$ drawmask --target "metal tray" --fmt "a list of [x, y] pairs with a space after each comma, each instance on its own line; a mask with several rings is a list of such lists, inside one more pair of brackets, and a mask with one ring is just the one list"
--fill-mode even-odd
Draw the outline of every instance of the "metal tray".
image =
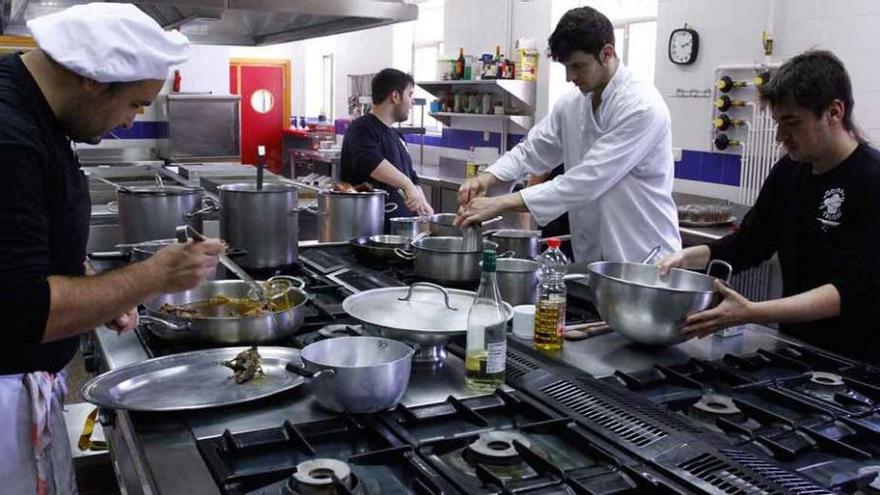
[[252, 401], [295, 388], [305, 382], [301, 376], [288, 372], [285, 368], [287, 363], [299, 363], [299, 351], [293, 348], [260, 346], [258, 351], [262, 357], [263, 375], [241, 384], [235, 383], [232, 370], [222, 364], [249, 347], [232, 347], [195, 351], [151, 359], [119, 368], [95, 377], [84, 385], [81, 391], [85, 400], [106, 408], [140, 411], [171, 411], [210, 408]]

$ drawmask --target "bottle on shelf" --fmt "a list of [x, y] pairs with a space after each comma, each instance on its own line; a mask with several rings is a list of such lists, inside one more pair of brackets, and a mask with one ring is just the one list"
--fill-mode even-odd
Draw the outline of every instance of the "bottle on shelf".
[[465, 71], [465, 64], [464, 51], [463, 46], [460, 50], [459, 56], [456, 60], [454, 79], [459, 80], [464, 79]]
[[561, 241], [556, 238], [552, 238], [547, 241], [548, 249], [539, 257], [540, 269], [540, 280], [539, 295], [535, 315], [535, 327], [534, 344], [536, 349], [550, 351], [561, 351], [563, 344], [563, 336], [565, 321], [566, 299], [566, 288], [564, 277], [568, 260], [560, 249]]
[[481, 280], [472, 306], [468, 314], [467, 323], [466, 356], [465, 360], [466, 370], [466, 383], [469, 388], [480, 391], [491, 391], [503, 385], [505, 380], [507, 315], [503, 305], [496, 277], [496, 252], [492, 250], [484, 250], [482, 257], [482, 271]]

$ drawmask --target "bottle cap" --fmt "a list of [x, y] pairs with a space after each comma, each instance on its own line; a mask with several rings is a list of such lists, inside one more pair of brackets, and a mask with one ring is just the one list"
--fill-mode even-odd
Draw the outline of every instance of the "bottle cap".
[[561, 245], [561, 240], [555, 237], [547, 239], [547, 244], [549, 248], [556, 248], [558, 249]]
[[483, 271], [492, 272], [496, 271], [496, 250], [484, 250], [482, 256], [482, 263]]

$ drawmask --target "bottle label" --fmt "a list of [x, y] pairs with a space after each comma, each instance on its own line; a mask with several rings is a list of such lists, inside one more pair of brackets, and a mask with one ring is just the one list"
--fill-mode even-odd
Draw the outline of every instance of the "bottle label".
[[487, 346], [487, 354], [486, 372], [490, 374], [504, 372], [506, 365], [506, 322], [502, 321], [501, 323], [486, 327], [485, 331]]
[[500, 373], [505, 371], [506, 363], [506, 341], [494, 343], [488, 344], [487, 349], [488, 353], [486, 367], [486, 372], [489, 374]]

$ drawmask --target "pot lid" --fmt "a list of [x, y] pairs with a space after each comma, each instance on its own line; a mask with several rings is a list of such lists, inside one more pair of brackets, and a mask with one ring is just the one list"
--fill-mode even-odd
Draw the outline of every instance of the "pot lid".
[[229, 184], [224, 184], [218, 187], [219, 191], [228, 192], [255, 193], [276, 193], [280, 192], [287, 193], [296, 193], [297, 190], [295, 186], [287, 184], [273, 183], [264, 183], [262, 189], [258, 190], [255, 183], [233, 183]]
[[[467, 317], [475, 297], [475, 292], [456, 289], [447, 289], [434, 284], [420, 282], [408, 287], [395, 287], [367, 290], [348, 297], [343, 301], [343, 309], [354, 318], [371, 325], [416, 333], [449, 334], [465, 333], [467, 329]], [[510, 319], [514, 312], [508, 303], [503, 303]], [[448, 307], [443, 293], [448, 294]], [[406, 298], [411, 289], [411, 296], [406, 300], [400, 300]]]
[[142, 195], [175, 196], [173, 195], [189, 195], [198, 193], [202, 191], [202, 188], [170, 185], [164, 185], [162, 186], [144, 186], [128, 187], [125, 189], [120, 189], [118, 193], [128, 193]]

